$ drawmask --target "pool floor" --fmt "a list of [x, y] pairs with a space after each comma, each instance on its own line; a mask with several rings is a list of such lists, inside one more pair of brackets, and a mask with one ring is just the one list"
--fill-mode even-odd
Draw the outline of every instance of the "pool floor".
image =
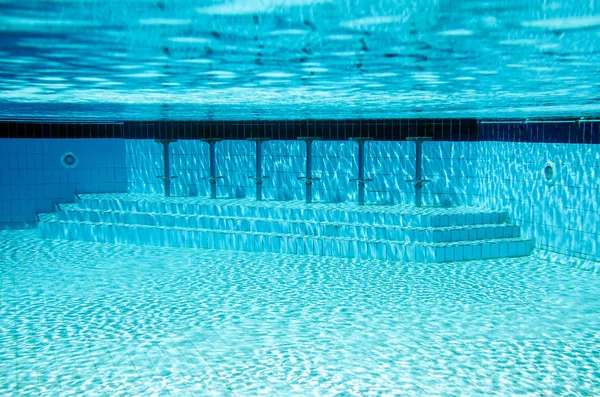
[[600, 386], [600, 273], [543, 261], [533, 257], [434, 264], [341, 259], [291, 255], [123, 245], [39, 239], [35, 230], [0, 231], [0, 396], [64, 396], [68, 395], [111, 396], [259, 396], [481, 396], [502, 395], [599, 396]]

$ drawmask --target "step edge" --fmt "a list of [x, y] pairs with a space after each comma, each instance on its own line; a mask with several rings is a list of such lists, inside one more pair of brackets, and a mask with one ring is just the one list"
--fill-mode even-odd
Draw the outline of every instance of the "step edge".
[[[270, 207], [263, 205], [252, 205], [253, 202], [243, 204], [227, 203], [211, 203], [199, 202], [191, 203], [170, 201], [150, 200], [145, 200], [108, 198], [85, 197], [87, 194], [79, 195], [81, 202], [88, 200], [103, 201], [108, 202], [113, 201], [119, 201], [137, 204], [151, 203], [166, 204], [177, 204], [194, 205], [210, 207], [244, 207], [261, 208], [278, 209], [301, 210], [310, 210], [324, 212], [336, 212], [345, 210], [333, 209], [326, 209], [312, 208], [308, 203], [306, 208], [290, 208], [280, 205]], [[507, 210], [498, 210], [479, 207], [467, 206], [458, 206], [474, 210], [464, 214], [507, 214]], [[437, 214], [433, 215], [419, 214], [407, 214], [399, 212], [366, 211], [364, 206], [352, 209], [359, 213], [376, 214], [386, 214], [424, 216], [443, 216], [451, 214]], [[301, 204], [306, 204], [301, 200], [292, 200]], [[289, 203], [289, 201], [273, 201], [279, 203]], [[430, 207], [433, 208], [457, 208], [455, 207]], [[235, 200], [235, 198], [223, 198], [223, 200]], [[322, 204], [331, 204], [329, 203], [312, 203], [317, 205]], [[208, 197], [206, 200], [210, 200]]]
[[42, 222], [46, 223], [67, 224], [71, 225], [90, 226], [124, 227], [134, 229], [148, 229], [171, 230], [185, 232], [210, 232], [222, 234], [243, 234], [285, 238], [333, 240], [339, 240], [343, 241], [386, 244], [394, 245], [413, 246], [438, 247], [473, 245], [479, 245], [506, 242], [511, 242], [532, 241], [523, 237], [513, 237], [492, 239], [466, 240], [454, 242], [434, 242], [412, 241], [399, 241], [379, 239], [366, 239], [338, 236], [320, 236], [289, 234], [285, 234], [270, 232], [260, 232], [195, 228], [183, 228], [174, 226], [138, 225], [115, 223], [104, 223], [85, 221], [66, 221], [58, 219], [47, 220]]
[[183, 214], [163, 212], [161, 213], [155, 212], [151, 212], [102, 210], [86, 208], [61, 208], [61, 212], [97, 213], [138, 215], [163, 216], [178, 218], [184, 218], [193, 217], [200, 218], [242, 220], [282, 222], [303, 224], [334, 225], [351, 226], [406, 230], [425, 231], [438, 231], [445, 232], [459, 230], [465, 230], [487, 228], [509, 227], [518, 226], [507, 223], [476, 223], [467, 225], [447, 226], [422, 226], [375, 224], [359, 223], [337, 222], [309, 220], [288, 219], [280, 218], [248, 217], [244, 217], [225, 215], [191, 214]]

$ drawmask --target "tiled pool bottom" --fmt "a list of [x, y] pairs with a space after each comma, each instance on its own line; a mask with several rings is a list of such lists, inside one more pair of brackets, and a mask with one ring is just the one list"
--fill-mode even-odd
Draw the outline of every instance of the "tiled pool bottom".
[[433, 396], [546, 395], [600, 395], [600, 274], [527, 257], [523, 258], [436, 264], [413, 264], [287, 255], [106, 244], [59, 240], [40, 240], [33, 230], [0, 232], [0, 395], [203, 396], [207, 395], [354, 396], [404, 395]]

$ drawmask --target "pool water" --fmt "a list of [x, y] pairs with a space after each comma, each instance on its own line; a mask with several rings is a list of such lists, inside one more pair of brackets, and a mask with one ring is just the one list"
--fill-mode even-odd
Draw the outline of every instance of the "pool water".
[[0, 396], [63, 396], [67, 395], [134, 396], [158, 395], [177, 396], [274, 396], [395, 396], [482, 396], [501, 395], [600, 396], [600, 274], [574, 267], [548, 262], [532, 257], [432, 264], [329, 258], [294, 255], [137, 246], [39, 239], [35, 230], [0, 230]]
[[600, 111], [598, 98], [600, 31], [599, 1], [595, 0], [562, 0], [544, 1], [522, 0], [343, 0], [112, 0], [0, 0], [0, 118], [16, 119], [91, 120], [249, 120], [487, 117], [597, 117]]

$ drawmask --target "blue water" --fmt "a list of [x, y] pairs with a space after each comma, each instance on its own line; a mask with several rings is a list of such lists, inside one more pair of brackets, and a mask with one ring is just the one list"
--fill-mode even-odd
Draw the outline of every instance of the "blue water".
[[[540, 259], [536, 256], [436, 264], [235, 251], [223, 251], [40, 239], [33, 230], [0, 230], [0, 396], [208, 396], [387, 396], [600, 395], [600, 273]], [[517, 0], [480, 1], [396, 0], [206, 0], [202, 1], [0, 0], [0, 119], [76, 120], [190, 120], [445, 117], [504, 118], [597, 116], [600, 112], [600, 4], [594, 0], [549, 1]], [[428, 178], [426, 204], [454, 205], [466, 202], [506, 211], [541, 248], [592, 260], [598, 258], [597, 175], [599, 155], [591, 145], [433, 145], [425, 156]], [[38, 205], [51, 206], [76, 192], [120, 191], [162, 193], [160, 148], [153, 142], [114, 144], [111, 156], [97, 156], [98, 146], [65, 142], [17, 146], [6, 153], [10, 197], [2, 212], [7, 220], [24, 223]], [[367, 193], [368, 202], [409, 202], [415, 191], [404, 181], [414, 173], [412, 149], [374, 143], [369, 166], [376, 176]], [[315, 201], [354, 201], [354, 151], [336, 144], [315, 163], [324, 180], [315, 185]], [[264, 165], [273, 178], [264, 185], [266, 199], [301, 199], [302, 146], [296, 142], [264, 154], [272, 160]], [[174, 169], [181, 178], [173, 186], [177, 196], [202, 189], [199, 142], [174, 145]], [[218, 192], [251, 197], [254, 186], [247, 177], [253, 162], [241, 149], [223, 173], [232, 177]], [[65, 151], [76, 151], [82, 164], [67, 177], [58, 161]], [[551, 159], [557, 164], [557, 184], [552, 188], [541, 179], [541, 171]]]
[[373, 396], [384, 395], [435, 396], [550, 395], [596, 396], [600, 394], [600, 361], [597, 348], [600, 341], [600, 280], [598, 274], [529, 257], [512, 259], [435, 264], [424, 264], [312, 257], [308, 256], [133, 246], [39, 239], [34, 231], [0, 231], [0, 394], [4, 396], [31, 396], [102, 395], [106, 396], [187, 395]]
[[31, 0], [23, 2], [0, 0], [0, 118], [107, 119], [276, 119], [323, 118], [592, 116], [600, 111], [598, 96], [600, 49], [600, 4], [594, 0], [535, 1], [531, 0], [460, 1], [408, 0], [221, 0], [183, 1], [173, 0], [108, 2], [101, 0]]

